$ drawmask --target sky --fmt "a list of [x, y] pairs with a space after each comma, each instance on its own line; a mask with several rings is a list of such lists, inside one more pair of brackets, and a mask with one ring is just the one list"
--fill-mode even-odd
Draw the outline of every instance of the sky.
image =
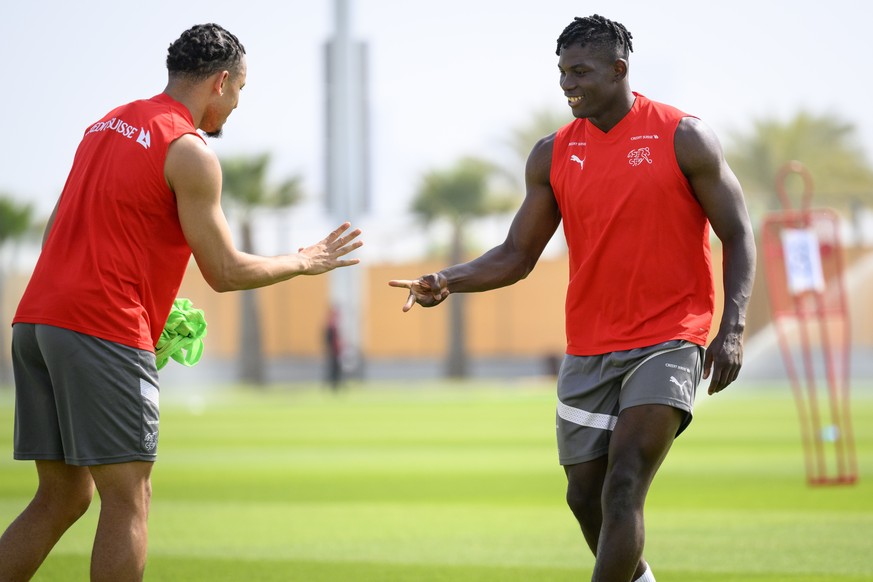
[[[864, 0], [733, 0], [719, 3], [690, 0], [568, 2], [564, 0], [444, 0], [429, 3], [397, 0], [352, 0], [352, 36], [369, 44], [373, 208], [356, 222], [366, 230], [364, 256], [405, 258], [420, 252], [434, 232], [425, 231], [407, 212], [423, 172], [447, 167], [464, 155], [477, 155], [524, 170], [505, 143], [512, 130], [526, 124], [538, 110], [569, 111], [558, 84], [555, 38], [574, 17], [598, 13], [624, 24], [634, 36], [629, 75], [632, 89], [703, 118], [727, 145], [732, 134], [749, 130], [755, 118], [789, 119], [800, 111], [835, 115], [857, 126], [860, 148], [873, 160], [873, 110], [867, 101], [873, 87], [868, 36], [873, 4]], [[270, 213], [260, 231], [259, 250], [269, 255], [316, 241], [337, 222], [320, 210], [324, 186], [324, 122], [323, 45], [333, 30], [333, 0], [129, 2], [95, 0], [30, 2], [4, 0], [0, 12], [0, 43], [6, 56], [0, 132], [0, 191], [33, 203], [39, 215], [47, 216], [60, 192], [83, 130], [117, 105], [159, 93], [166, 86], [165, 50], [184, 30], [196, 23], [215, 21], [238, 36], [247, 49], [248, 82], [220, 140], [209, 141], [220, 156], [272, 153], [271, 179], [301, 174], [307, 202], [285, 213]], [[476, 231], [483, 245], [503, 239], [506, 221], [484, 221]]]

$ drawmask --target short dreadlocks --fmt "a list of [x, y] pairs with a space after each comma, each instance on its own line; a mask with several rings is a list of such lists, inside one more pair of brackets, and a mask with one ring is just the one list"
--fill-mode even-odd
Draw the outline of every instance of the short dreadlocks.
[[575, 44], [586, 46], [588, 45], [600, 47], [611, 52], [613, 57], [627, 59], [633, 50], [631, 33], [622, 24], [610, 20], [600, 15], [595, 14], [589, 17], [575, 17], [573, 22], [567, 26], [558, 38], [556, 54], [560, 55], [562, 49]]
[[166, 64], [170, 75], [181, 75], [196, 79], [202, 79], [222, 70], [236, 71], [245, 53], [245, 49], [236, 36], [217, 24], [209, 23], [194, 26], [187, 30], [174, 42], [169, 46]]

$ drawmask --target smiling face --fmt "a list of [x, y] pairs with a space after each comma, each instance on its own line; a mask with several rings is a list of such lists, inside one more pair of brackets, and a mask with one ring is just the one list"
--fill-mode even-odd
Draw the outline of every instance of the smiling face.
[[212, 100], [206, 108], [200, 127], [207, 136], [216, 138], [221, 136], [223, 127], [233, 110], [238, 106], [240, 93], [246, 82], [246, 63], [243, 57], [235, 71], [223, 73], [218, 77]]
[[587, 118], [602, 130], [607, 131], [626, 114], [633, 102], [627, 79], [627, 60], [613, 57], [612, 53], [599, 46], [574, 44], [563, 48], [560, 52], [558, 66], [560, 73], [560, 85], [575, 118]]

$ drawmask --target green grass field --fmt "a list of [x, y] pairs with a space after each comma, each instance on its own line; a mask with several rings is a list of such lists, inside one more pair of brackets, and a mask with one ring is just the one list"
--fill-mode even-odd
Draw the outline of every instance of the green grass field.
[[[160, 457], [153, 474], [154, 494], [150, 524], [149, 581], [576, 581], [589, 579], [593, 562], [564, 500], [564, 476], [556, 461], [554, 438], [554, 387], [551, 381], [502, 384], [496, 382], [363, 385], [336, 396], [312, 386], [273, 387], [268, 392], [227, 388], [189, 392], [175, 385], [163, 389]], [[807, 487], [794, 406], [787, 386], [739, 385], [717, 397], [698, 396], [695, 423], [675, 444], [651, 491], [647, 508], [647, 556], [660, 582], [873, 581], [873, 386], [856, 388], [853, 406], [861, 478], [857, 486]], [[0, 392], [0, 527], [4, 527], [28, 502], [36, 482], [31, 463], [11, 461], [12, 397], [8, 389]], [[86, 580], [98, 501], [66, 535], [34, 579], [46, 581]]]

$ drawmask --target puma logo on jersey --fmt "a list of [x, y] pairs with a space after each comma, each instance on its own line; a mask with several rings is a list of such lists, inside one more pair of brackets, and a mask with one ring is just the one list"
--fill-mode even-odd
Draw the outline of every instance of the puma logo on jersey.
[[577, 162], [580, 166], [580, 170], [584, 168], [584, 160], [579, 158], [578, 156], [574, 154], [570, 157], [570, 161]]
[[[673, 376], [670, 377], [670, 382], [676, 385], [681, 389], [679, 390], [685, 390], [689, 388], [690, 388], [690, 381], [686, 380], [685, 380], [681, 383]], [[688, 388], [686, 388], [686, 384], [688, 384]]]

